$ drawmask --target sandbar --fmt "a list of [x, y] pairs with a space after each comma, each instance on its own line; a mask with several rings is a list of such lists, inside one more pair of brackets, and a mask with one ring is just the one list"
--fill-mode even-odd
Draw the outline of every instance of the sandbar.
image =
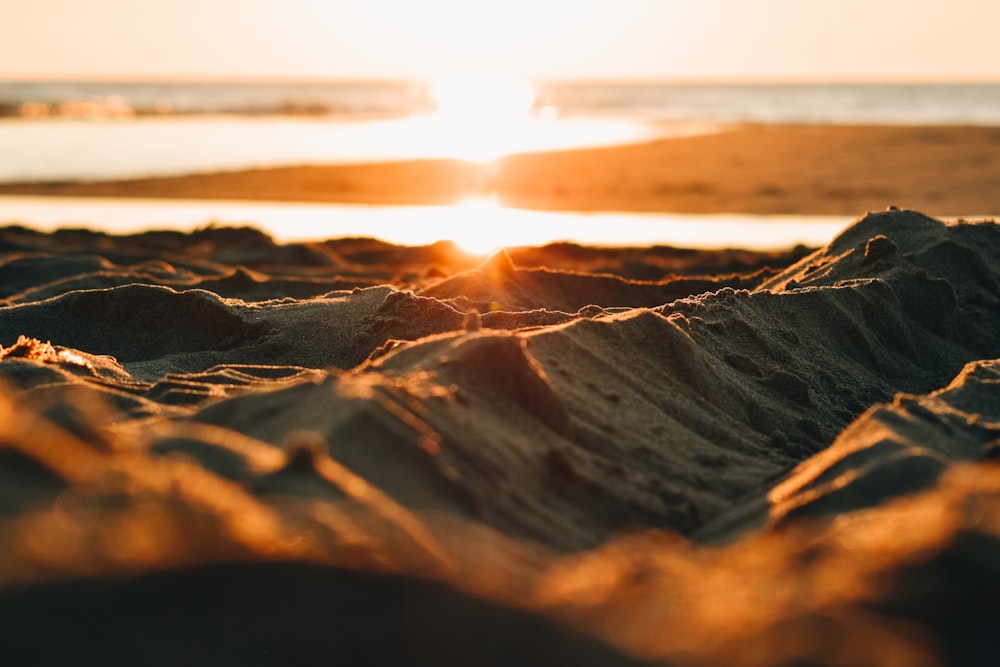
[[704, 135], [661, 139], [644, 144], [508, 156], [486, 165], [446, 159], [350, 165], [306, 165], [100, 182], [0, 183], [0, 194], [291, 201], [390, 205], [441, 205], [484, 196], [511, 207], [549, 210], [584, 211], [849, 215], [893, 205], [943, 217], [996, 215], [1000, 210], [1000, 128], [970, 126], [958, 127], [803, 125], [748, 125]]

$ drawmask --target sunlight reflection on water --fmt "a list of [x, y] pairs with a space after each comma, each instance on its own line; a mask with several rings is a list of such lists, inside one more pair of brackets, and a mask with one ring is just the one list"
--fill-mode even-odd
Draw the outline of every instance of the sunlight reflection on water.
[[45, 230], [68, 226], [87, 227], [113, 233], [126, 233], [150, 229], [172, 229], [188, 231], [207, 224], [250, 225], [261, 228], [279, 241], [310, 240], [349, 236], [368, 236], [403, 245], [421, 245], [450, 239], [467, 251], [481, 253], [503, 246], [538, 245], [560, 241], [599, 245], [643, 245], [662, 244], [696, 248], [740, 247], [750, 249], [777, 249], [799, 244], [823, 246], [852, 221], [845, 216], [766, 216], [733, 214], [603, 213], [546, 212], [507, 208], [482, 199], [451, 206], [381, 206], [192, 200], [174, 200], [0, 196], [0, 224], [18, 223]]
[[194, 117], [85, 120], [77, 119], [0, 120], [0, 181], [15, 181], [125, 178], [301, 164], [342, 164], [435, 158], [487, 160], [511, 153], [601, 146], [639, 142], [662, 136], [676, 136], [714, 131], [716, 127], [703, 124], [654, 125], [630, 120], [600, 119], [553, 119], [542, 116], [516, 116], [490, 123], [467, 121], [458, 125], [450, 117], [432, 114], [412, 117], [348, 122], [313, 118]]

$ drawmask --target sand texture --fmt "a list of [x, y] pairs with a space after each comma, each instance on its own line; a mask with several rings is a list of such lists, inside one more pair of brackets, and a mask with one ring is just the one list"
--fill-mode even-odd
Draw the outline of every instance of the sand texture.
[[864, 215], [821, 249], [768, 253], [589, 248], [563, 244], [471, 258], [447, 243], [407, 249], [359, 238], [280, 246], [252, 228], [114, 237], [80, 230], [44, 234], [13, 226], [0, 231], [0, 619], [12, 664], [71, 661], [82, 654], [101, 664], [353, 664], [988, 665], [996, 661], [1000, 602], [1000, 229], [993, 221], [949, 222], [897, 209]]
[[445, 159], [358, 165], [312, 165], [107, 182], [61, 182], [0, 184], [0, 194], [126, 197], [238, 199], [384, 204], [449, 204], [472, 197], [491, 197], [508, 206], [549, 210], [717, 213], [857, 215], [858, 211], [883, 209], [887, 204], [920, 210], [932, 216], [984, 216], [1000, 212], [1000, 128], [786, 125], [731, 127], [715, 134], [664, 139], [636, 145], [511, 156], [483, 165]]

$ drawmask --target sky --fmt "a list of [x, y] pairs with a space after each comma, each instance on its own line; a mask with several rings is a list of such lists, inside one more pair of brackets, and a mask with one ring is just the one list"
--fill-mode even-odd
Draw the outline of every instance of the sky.
[[487, 72], [536, 79], [885, 80], [1000, 80], [1000, 49], [996, 46], [1000, 9], [997, 0], [841, 0], [832, 3], [809, 0], [51, 0], [1, 0], [0, 5], [0, 78], [207, 78], [318, 79], [413, 78], [430, 79], [462, 72]]

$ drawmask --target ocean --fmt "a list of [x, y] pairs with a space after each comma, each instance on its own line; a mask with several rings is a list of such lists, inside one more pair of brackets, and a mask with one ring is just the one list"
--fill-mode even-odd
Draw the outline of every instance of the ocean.
[[[1000, 124], [1000, 84], [747, 84], [544, 82], [533, 84], [536, 109], [551, 108], [564, 117], [606, 117], [680, 121], [755, 122], [961, 124]], [[430, 113], [435, 107], [431, 86], [421, 82], [391, 81], [307, 83], [221, 82], [0, 81], [0, 117], [22, 119], [42, 116], [64, 118], [87, 118], [208, 115], [322, 117], [332, 120], [357, 120], [389, 116], [400, 117]]]

